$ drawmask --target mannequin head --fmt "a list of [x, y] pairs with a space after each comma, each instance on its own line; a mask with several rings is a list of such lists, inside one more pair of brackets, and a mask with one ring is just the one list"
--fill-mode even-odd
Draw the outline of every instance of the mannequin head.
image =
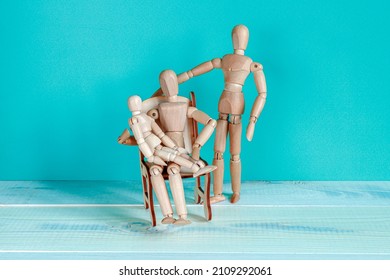
[[177, 76], [175, 72], [171, 70], [166, 70], [162, 71], [159, 77], [160, 85], [162, 91], [166, 97], [173, 97], [178, 95], [178, 83]]
[[243, 25], [238, 25], [234, 27], [232, 31], [232, 35], [233, 47], [235, 51], [235, 53], [240, 54], [244, 54], [244, 52], [246, 49], [248, 43], [249, 35], [249, 31], [247, 27]]
[[130, 111], [134, 114], [137, 114], [141, 112], [142, 108], [142, 101], [140, 97], [136, 95], [132, 96], [131, 95], [128, 99], [128, 107]]

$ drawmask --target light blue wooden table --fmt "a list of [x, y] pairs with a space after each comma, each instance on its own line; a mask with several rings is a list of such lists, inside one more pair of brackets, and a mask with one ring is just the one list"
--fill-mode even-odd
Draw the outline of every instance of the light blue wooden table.
[[[143, 208], [140, 182], [105, 181], [1, 181], [0, 186], [0, 259], [390, 259], [390, 182], [247, 182], [243, 183], [241, 200], [235, 205], [225, 202], [213, 206], [213, 219], [209, 223], [204, 220], [202, 206], [194, 205], [192, 182], [186, 183], [185, 188], [189, 214], [192, 224], [184, 227], [158, 224], [156, 228], [150, 228], [149, 213]], [[157, 206], [157, 220], [161, 221], [161, 214]], [[231, 189], [226, 185], [225, 190]]]

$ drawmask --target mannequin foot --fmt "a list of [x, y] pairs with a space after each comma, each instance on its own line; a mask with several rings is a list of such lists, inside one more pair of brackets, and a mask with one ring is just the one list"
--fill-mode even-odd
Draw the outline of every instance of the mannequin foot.
[[230, 203], [235, 203], [239, 201], [240, 197], [240, 194], [238, 193], [233, 193], [233, 194], [230, 200], [232, 202]]
[[216, 195], [210, 198], [210, 203], [212, 204], [224, 201], [226, 199], [224, 195], [222, 194], [218, 194], [220, 195]]
[[192, 177], [197, 177], [201, 175], [209, 173], [215, 170], [217, 167], [213, 165], [210, 165], [206, 166], [200, 169], [192, 175], [194, 176]]
[[179, 226], [181, 226], [191, 224], [191, 221], [186, 219], [188, 218], [184, 215], [179, 216], [179, 219], [175, 220], [176, 221], [172, 224]]
[[176, 221], [173, 217], [168, 215], [167, 217], [166, 215], [166, 217], [162, 219], [161, 223], [164, 224], [172, 224]]

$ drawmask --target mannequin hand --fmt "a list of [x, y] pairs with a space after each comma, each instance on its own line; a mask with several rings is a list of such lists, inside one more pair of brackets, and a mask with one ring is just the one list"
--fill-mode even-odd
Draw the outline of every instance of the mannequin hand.
[[246, 133], [246, 137], [248, 141], [252, 141], [253, 135], [254, 135], [255, 125], [255, 121], [252, 116], [247, 127]]
[[167, 165], [160, 157], [156, 156], [150, 156], [152, 157], [148, 157], [147, 160], [148, 162], [153, 163], [154, 163], [161, 166], [165, 166]]

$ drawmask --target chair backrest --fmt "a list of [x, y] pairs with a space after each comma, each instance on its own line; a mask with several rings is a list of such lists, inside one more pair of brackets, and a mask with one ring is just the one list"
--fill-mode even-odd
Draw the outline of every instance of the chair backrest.
[[[192, 153], [192, 146], [198, 134], [197, 127], [194, 123], [193, 119], [187, 118], [187, 121], [185, 125], [184, 136], [183, 134], [184, 139], [185, 149], [190, 153]], [[167, 102], [166, 97], [162, 96], [157, 96], [144, 100], [142, 104], [142, 112], [143, 112], [154, 118], [153, 113], [153, 109], [156, 109], [160, 103]], [[185, 97], [177, 96], [177, 102], [186, 102], [190, 107], [195, 105], [194, 95], [195, 94], [191, 93], [191, 100]], [[161, 124], [157, 118], [156, 123], [162, 128], [165, 133], [164, 128]]]

